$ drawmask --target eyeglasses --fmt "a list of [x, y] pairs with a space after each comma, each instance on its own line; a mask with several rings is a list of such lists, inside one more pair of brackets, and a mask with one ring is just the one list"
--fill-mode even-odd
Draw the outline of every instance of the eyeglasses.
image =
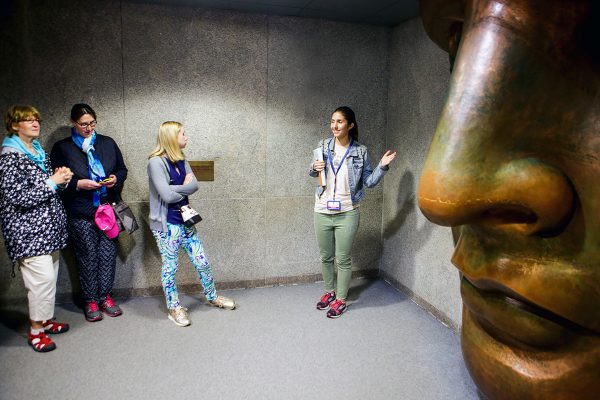
[[33, 118], [31, 119], [27, 119], [19, 121], [20, 122], [24, 122], [29, 124], [33, 124], [35, 122], [41, 123], [42, 121], [41, 119]]
[[87, 128], [88, 126], [93, 128], [94, 127], [97, 125], [97, 121], [95, 120], [89, 122], [83, 123], [75, 122], [82, 128]]

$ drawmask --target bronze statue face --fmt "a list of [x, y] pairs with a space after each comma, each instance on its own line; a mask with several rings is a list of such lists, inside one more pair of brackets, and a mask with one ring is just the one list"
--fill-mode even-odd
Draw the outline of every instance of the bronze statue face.
[[598, 2], [578, 0], [421, 0], [422, 16], [428, 35], [454, 59], [450, 90], [432, 142], [419, 186], [419, 207], [433, 223], [455, 227], [457, 242], [452, 262], [461, 272], [461, 293], [463, 300], [462, 348], [469, 371], [481, 391], [491, 399], [590, 399], [600, 393], [600, 59]]

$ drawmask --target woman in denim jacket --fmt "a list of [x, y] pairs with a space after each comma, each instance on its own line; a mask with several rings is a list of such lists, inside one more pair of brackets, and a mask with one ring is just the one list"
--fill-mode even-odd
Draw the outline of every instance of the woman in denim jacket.
[[[394, 160], [396, 153], [387, 150], [377, 167], [373, 170], [370, 163], [367, 147], [358, 142], [358, 128], [354, 112], [348, 107], [340, 107], [332, 113], [330, 124], [333, 137], [320, 141], [319, 148], [315, 151], [320, 157], [314, 157], [309, 174], [314, 177], [321, 175], [320, 180], [326, 185], [317, 187], [315, 197], [314, 224], [317, 241], [319, 246], [325, 292], [315, 307], [320, 310], [328, 309], [326, 317], [337, 318], [347, 309], [346, 300], [351, 278], [351, 249], [359, 224], [359, 215], [358, 204], [364, 196], [364, 187], [374, 187], [379, 183], [389, 168], [389, 164]], [[334, 286], [334, 259], [337, 263], [337, 291]]]

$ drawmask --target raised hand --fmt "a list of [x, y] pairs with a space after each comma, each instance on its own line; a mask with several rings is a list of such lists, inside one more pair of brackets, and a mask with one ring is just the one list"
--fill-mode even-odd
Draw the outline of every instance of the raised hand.
[[397, 153], [395, 152], [392, 153], [389, 149], [383, 156], [380, 163], [383, 166], [388, 166], [395, 158]]

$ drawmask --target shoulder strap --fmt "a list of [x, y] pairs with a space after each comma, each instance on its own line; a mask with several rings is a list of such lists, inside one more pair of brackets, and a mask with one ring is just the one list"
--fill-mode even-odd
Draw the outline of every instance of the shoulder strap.
[[168, 162], [166, 158], [167, 157], [159, 156], [163, 162], [165, 166], [168, 173], [169, 173], [169, 167]]

